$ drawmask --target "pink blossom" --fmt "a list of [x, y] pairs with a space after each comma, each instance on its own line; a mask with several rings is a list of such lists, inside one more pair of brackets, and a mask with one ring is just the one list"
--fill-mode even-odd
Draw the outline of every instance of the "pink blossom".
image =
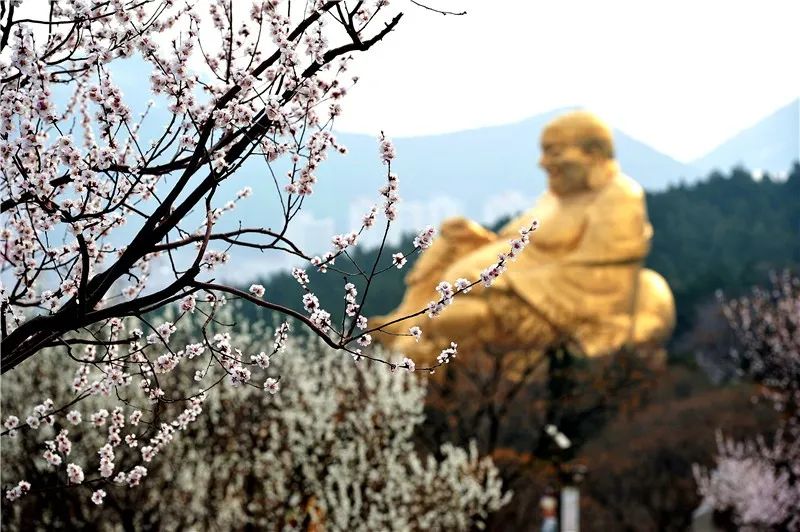
[[13, 501], [23, 496], [28, 493], [31, 487], [30, 483], [23, 481], [19, 481], [16, 486], [6, 491], [6, 497], [9, 501]]
[[189, 294], [180, 301], [180, 309], [185, 312], [193, 313], [196, 307], [196, 298], [193, 294]]
[[396, 152], [393, 143], [387, 138], [385, 136], [383, 132], [381, 132], [379, 139], [380, 146], [379, 151], [381, 156], [381, 160], [386, 164], [389, 164], [396, 156]]
[[280, 389], [280, 383], [277, 379], [270, 377], [265, 380], [264, 385], [264, 390], [270, 394], [275, 395]]
[[261, 369], [266, 369], [270, 366], [270, 361], [269, 356], [263, 351], [258, 354], [251, 356], [251, 360], [257, 364]]
[[103, 489], [98, 489], [92, 493], [91, 499], [93, 503], [97, 505], [101, 505], [106, 495], [106, 493]]
[[414, 246], [421, 249], [427, 249], [431, 245], [433, 238], [435, 234], [435, 230], [432, 226], [428, 226], [416, 236], [413, 242]]
[[4, 427], [9, 431], [9, 435], [12, 437], [16, 436], [17, 431], [16, 430], [19, 424], [19, 419], [17, 416], [9, 415], [4, 422]]
[[83, 482], [84, 478], [84, 473], [81, 467], [73, 463], [69, 463], [67, 466], [67, 472], [69, 483], [74, 484], [79, 484]]

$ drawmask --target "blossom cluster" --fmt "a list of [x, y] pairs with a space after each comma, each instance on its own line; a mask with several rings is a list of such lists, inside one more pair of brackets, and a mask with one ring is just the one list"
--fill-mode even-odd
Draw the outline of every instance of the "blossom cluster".
[[[23, 523], [30, 507], [36, 507], [40, 525], [47, 527], [58, 520], [65, 504], [75, 509], [74, 527], [91, 525], [83, 520], [120, 520], [122, 513], [134, 507], [138, 511], [126, 514], [136, 528], [174, 529], [183, 526], [199, 529], [240, 529], [249, 525], [268, 530], [290, 519], [306, 520], [318, 527], [357, 530], [413, 529], [458, 530], [480, 527], [491, 513], [508, 503], [511, 495], [504, 488], [497, 469], [489, 457], [481, 457], [475, 447], [442, 446], [436, 456], [423, 454], [415, 448], [413, 434], [424, 418], [425, 380], [408, 371], [389, 372], [373, 364], [356, 365], [318, 342], [298, 343], [286, 347], [286, 353], [273, 362], [287, 384], [279, 394], [265, 398], [262, 391], [252, 387], [236, 389], [220, 387], [207, 394], [202, 406], [205, 413], [181, 429], [170, 423], [171, 429], [156, 425], [146, 447], [160, 446], [159, 451], [115, 447], [115, 475], [101, 481], [89, 474], [90, 455], [84, 453], [103, 444], [114, 407], [113, 397], [95, 396], [78, 406], [86, 419], [101, 409], [107, 410], [106, 424], [85, 433], [70, 454], [74, 479], [79, 480], [78, 466], [85, 474], [82, 484], [91, 483], [91, 490], [66, 490], [56, 499], [23, 481], [9, 489], [6, 497], [18, 500], [4, 508], [4, 520], [10, 527]], [[3, 408], [21, 410], [24, 393], [35, 381], [60, 384], [59, 374], [71, 365], [61, 357], [48, 361], [33, 358], [31, 372], [15, 372], [3, 377]], [[250, 352], [257, 352], [271, 333], [264, 322], [256, 322], [234, 332], [231, 342]], [[33, 478], [37, 465], [29, 461], [5, 459], [3, 463], [4, 478]], [[4, 455], [10, 458], [26, 451], [19, 438], [4, 446]], [[63, 388], [52, 398], [59, 404], [71, 395]], [[67, 480], [67, 467], [51, 471]], [[297, 503], [304, 500], [315, 501], [307, 506]], [[202, 365], [196, 358], [186, 364]], [[102, 504], [113, 496], [115, 504]]]
[[497, 263], [486, 268], [480, 275], [480, 279], [484, 286], [488, 287], [507, 269], [509, 260], [513, 262], [530, 242], [530, 234], [535, 231], [538, 225], [538, 221], [533, 220], [530, 225], [521, 229], [519, 238], [510, 241], [510, 248], [508, 252], [499, 254]]
[[715, 467], [709, 470], [694, 465], [694, 474], [700, 493], [711, 507], [721, 511], [731, 511], [736, 525], [743, 528], [757, 530], [793, 530], [800, 526], [800, 518], [797, 514], [797, 505], [800, 500], [800, 484], [796, 479], [800, 457], [800, 443], [796, 440], [782, 442], [779, 433], [776, 445], [770, 446], [762, 439], [742, 443], [723, 438], [718, 432], [718, 450]]
[[792, 530], [800, 528], [800, 517], [796, 512], [800, 494], [800, 415], [800, 278], [787, 271], [772, 275], [772, 287], [768, 289], [755, 288], [750, 295], [723, 303], [723, 311], [740, 344], [730, 354], [742, 372], [760, 384], [764, 396], [782, 415], [781, 425], [769, 444], [762, 438], [740, 442], [725, 439], [719, 433], [716, 466], [709, 470], [695, 466], [694, 471], [699, 491], [706, 503], [718, 511], [731, 513], [735, 524], [741, 528], [767, 530]]

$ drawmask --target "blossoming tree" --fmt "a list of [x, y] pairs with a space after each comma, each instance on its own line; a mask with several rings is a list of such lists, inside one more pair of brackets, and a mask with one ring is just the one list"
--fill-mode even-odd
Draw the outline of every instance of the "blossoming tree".
[[770, 289], [755, 288], [751, 295], [725, 303], [723, 310], [741, 345], [731, 354], [742, 372], [761, 386], [764, 398], [772, 402], [777, 410], [783, 414], [782, 424], [770, 443], [763, 438], [739, 443], [719, 437], [717, 465], [709, 472], [696, 467], [695, 472], [700, 492], [710, 506], [719, 512], [726, 513], [736, 526], [756, 530], [795, 530], [800, 528], [800, 514], [796, 511], [800, 504], [800, 278], [787, 272], [774, 276]]
[[[71, 400], [61, 405], [44, 396], [32, 411], [5, 414], [3, 437], [77, 421], [70, 407], [92, 395], [116, 396], [120, 408], [92, 413], [91, 423], [109, 423], [108, 440], [99, 448], [99, 476], [90, 478], [74, 464], [63, 463], [72, 444], [65, 428], [46, 444], [45, 461], [65, 469], [65, 484], [97, 483], [93, 501], [103, 502], [102, 481], [113, 479], [135, 485], [147, 472], [142, 463], [122, 471], [115, 462], [119, 445], [140, 440], [141, 461], [148, 462], [171, 440], [172, 431], [183, 430], [199, 416], [206, 393], [220, 383], [259, 388], [272, 395], [280, 389], [280, 375], [269, 370], [270, 358], [284, 347], [290, 332], [289, 317], [334, 349], [408, 371], [433, 369], [452, 360], [458, 346], [446, 345], [436, 361], [419, 365], [410, 359], [390, 360], [370, 350], [374, 329], [362, 313], [374, 277], [404, 264], [406, 255], [428, 248], [435, 232], [423, 229], [410, 251], [366, 265], [354, 263], [348, 252], [368, 229], [381, 225], [384, 244], [397, 210], [399, 178], [390, 170], [395, 148], [381, 133], [378, 153], [387, 169], [381, 199], [351, 233], [333, 236], [331, 250], [317, 257], [289, 238], [289, 226], [313, 193], [319, 169], [330, 151], [347, 152], [330, 132], [344, 97], [357, 78], [346, 78], [353, 55], [371, 49], [397, 28], [403, 13], [393, 13], [387, 1], [310, 0], [303, 2], [256, 0], [249, 9], [229, 0], [179, 3], [172, 0], [67, 0], [25, 10], [20, 2], [0, 3], [0, 154], [2, 206], [0, 320], [2, 374], [49, 350], [58, 349], [74, 363]], [[303, 268], [294, 268], [293, 276], [304, 289], [302, 313], [271, 302], [262, 285], [243, 288], [216, 280], [214, 270], [236, 259], [238, 249], [290, 255], [312, 268], [342, 276], [345, 320], [336, 324], [315, 295]], [[225, 332], [210, 333], [210, 324], [219, 324], [218, 311], [232, 298], [279, 313], [288, 319], [276, 327], [272, 346], [250, 355]], [[222, 230], [219, 221], [254, 190], [244, 182], [235, 197], [220, 197], [224, 186], [242, 179], [244, 165], [268, 179], [273, 200], [263, 210], [279, 217], [278, 225], [267, 227], [264, 219], [241, 220], [234, 230]], [[149, 91], [170, 113], [153, 126], [151, 104], [139, 110], [129, 106], [115, 78], [130, 60], [143, 62], [150, 68]], [[441, 299], [428, 306], [440, 312], [459, 294], [478, 282], [489, 285], [530, 237], [532, 223], [478, 279], [440, 285]], [[172, 336], [194, 315], [204, 317], [190, 341], [178, 344]], [[5, 494], [13, 500], [36, 488], [22, 480]], [[165, 279], [151, 274], [158, 263], [170, 273]], [[176, 306], [180, 313], [166, 320], [163, 310]], [[361, 294], [347, 278], [365, 281]], [[195, 383], [181, 377], [191, 366]], [[185, 362], [193, 358], [205, 361], [199, 368]], [[123, 427], [146, 427], [123, 435]], [[167, 420], [176, 404], [184, 409]], [[410, 323], [409, 335], [423, 334]]]
[[[172, 433], [167, 460], [155, 460], [142, 467], [124, 482], [100, 488], [88, 484], [90, 473], [82, 468], [96, 460], [87, 455], [103, 445], [118, 408], [112, 397], [95, 396], [74, 407], [64, 426], [44, 429], [56, 439], [67, 464], [66, 471], [40, 461], [6, 459], [40, 453], [37, 442], [19, 437], [5, 441], [3, 474], [45, 485], [57, 484], [57, 478], [66, 474], [73, 489], [34, 493], [4, 508], [5, 525], [20, 528], [33, 510], [38, 513], [37, 524], [48, 529], [81, 528], [100, 522], [130, 530], [223, 529], [309, 530], [318, 528], [344, 530], [432, 529], [465, 530], [480, 524], [511, 497], [503, 491], [498, 471], [490, 459], [478, 457], [477, 447], [461, 448], [445, 444], [438, 451], [438, 458], [416, 452], [412, 436], [422, 421], [426, 380], [408, 372], [389, 372], [375, 364], [355, 364], [318, 342], [292, 341], [271, 365], [285, 375], [285, 385], [278, 395], [265, 395], [255, 388], [221, 387], [208, 394], [202, 415], [182, 432]], [[57, 401], [69, 400], [68, 390], [58, 388], [58, 374], [71, 366], [69, 361], [52, 350], [30, 362], [35, 370], [4, 383], [3, 406], [10, 409], [26, 406], [25, 390], [44, 381]], [[266, 321], [255, 321], [234, 330], [232, 342], [255, 352], [271, 327]], [[136, 459], [140, 442], [129, 437], [115, 452], [118, 463]], [[62, 430], [82, 436], [68, 448], [62, 448]], [[197, 357], [185, 364], [203, 366]], [[221, 317], [233, 319], [227, 306]], [[143, 490], [134, 488], [139, 481], [147, 483]], [[175, 336], [185, 336], [185, 326]]]

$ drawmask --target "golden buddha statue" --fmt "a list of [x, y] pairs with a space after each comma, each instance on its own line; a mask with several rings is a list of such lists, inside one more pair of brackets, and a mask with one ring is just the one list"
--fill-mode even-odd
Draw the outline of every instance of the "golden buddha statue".
[[[557, 343], [567, 341], [591, 358], [629, 346], [656, 352], [672, 332], [675, 319], [674, 299], [665, 280], [657, 273], [642, 267], [650, 246], [652, 227], [648, 221], [643, 190], [636, 182], [621, 173], [615, 160], [611, 130], [591, 113], [580, 111], [566, 114], [550, 123], [541, 135], [541, 166], [548, 175], [548, 190], [541, 195], [531, 209], [506, 225], [496, 234], [465, 218], [446, 219], [438, 236], [405, 278], [407, 288], [400, 306], [390, 315], [372, 318], [371, 325], [387, 324], [375, 338], [384, 345], [427, 363], [454, 340], [465, 357], [473, 349], [527, 352], [527, 358]], [[510, 239], [519, 238], [519, 230], [534, 219], [540, 222], [528, 245], [489, 289], [476, 284], [469, 293], [461, 294], [435, 319], [422, 315], [395, 323], [388, 323], [425, 308], [428, 303], [439, 298], [435, 288], [439, 282], [465, 278], [472, 281], [503, 252], [508, 252]], [[420, 339], [408, 333], [413, 325], [423, 329]]]

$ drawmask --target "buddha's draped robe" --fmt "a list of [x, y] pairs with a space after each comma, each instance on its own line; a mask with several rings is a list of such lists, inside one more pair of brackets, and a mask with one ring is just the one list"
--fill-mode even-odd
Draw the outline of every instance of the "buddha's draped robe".
[[466, 219], [454, 229], [445, 224], [441, 235], [417, 263], [407, 278], [408, 290], [400, 307], [391, 316], [376, 318], [380, 323], [418, 310], [437, 297], [434, 288], [442, 279], [451, 282], [460, 277], [474, 280], [482, 270], [497, 260], [498, 254], [509, 251], [509, 240], [519, 237], [519, 229], [538, 219], [539, 227], [531, 236], [531, 242], [490, 289], [477, 288], [465, 296], [456, 296], [454, 303], [433, 321], [423, 317], [389, 328], [392, 332], [403, 333], [414, 322], [422, 327], [425, 341], [418, 344], [403, 338], [383, 342], [414, 355], [431, 354], [450, 338], [465, 347], [480, 343], [502, 348], [545, 347], [559, 338], [575, 340], [587, 355], [594, 356], [615, 350], [627, 343], [661, 343], [670, 332], [674, 323], [674, 304], [668, 285], [657, 273], [641, 268], [649, 249], [653, 230], [647, 217], [643, 190], [636, 182], [618, 171], [613, 171], [602, 186], [562, 198], [549, 191], [543, 193], [531, 209], [510, 222], [495, 235]]

